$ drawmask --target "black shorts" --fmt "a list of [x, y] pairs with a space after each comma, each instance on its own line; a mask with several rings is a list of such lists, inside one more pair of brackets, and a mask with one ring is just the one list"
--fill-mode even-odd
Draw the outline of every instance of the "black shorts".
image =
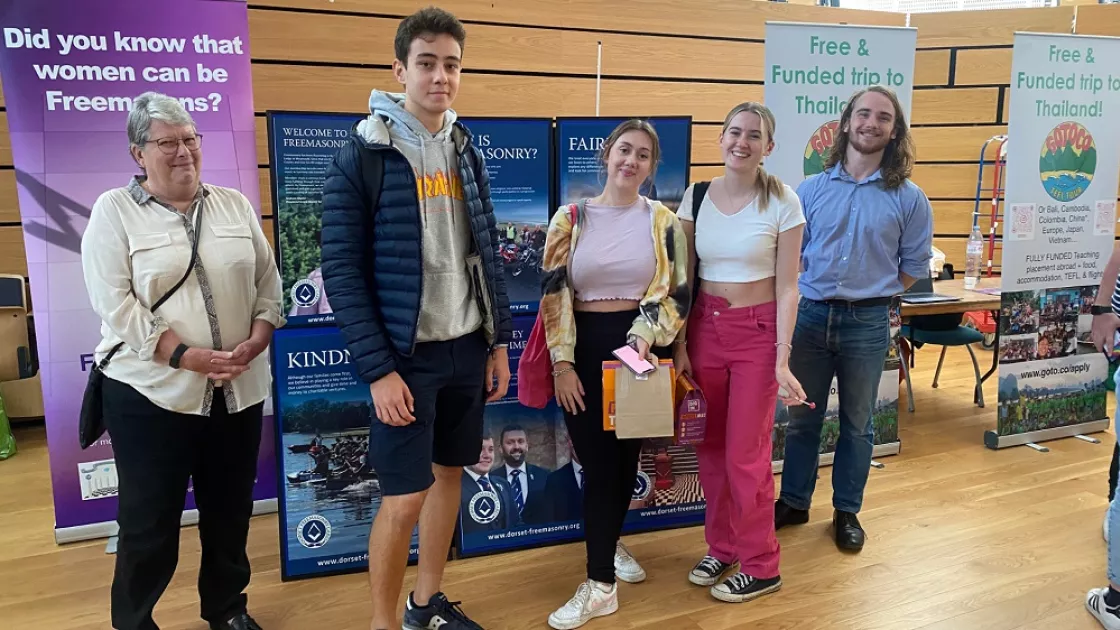
[[434, 483], [432, 464], [453, 467], [476, 465], [480, 458], [485, 400], [485, 374], [489, 349], [483, 333], [477, 332], [449, 341], [417, 343], [412, 357], [398, 357], [398, 372], [408, 387], [414, 400], [414, 422], [404, 426], [393, 426], [382, 423], [371, 409], [371, 424], [369, 446], [369, 462], [377, 474], [382, 495], [405, 495], [424, 491]]

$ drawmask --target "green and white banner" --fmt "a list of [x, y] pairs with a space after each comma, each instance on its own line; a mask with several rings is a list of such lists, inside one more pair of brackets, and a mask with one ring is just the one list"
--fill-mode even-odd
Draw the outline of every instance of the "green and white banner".
[[[765, 103], [776, 116], [775, 148], [764, 167], [795, 189], [806, 178], [821, 172], [838, 133], [840, 119], [849, 98], [857, 91], [873, 85], [887, 86], [896, 92], [908, 119], [911, 107], [916, 39], [916, 29], [910, 28], [767, 22], [765, 49]], [[899, 453], [900, 444], [898, 438], [899, 359], [897, 341], [900, 323], [898, 302], [891, 306], [891, 345], [885, 363], [874, 413], [874, 455], [881, 456]], [[834, 393], [829, 399], [820, 449], [822, 465], [830, 463], [836, 444], [838, 399]], [[781, 470], [788, 413], [779, 401], [775, 416], [773, 457], [775, 470]]]
[[805, 178], [820, 172], [837, 133], [840, 118], [849, 98], [857, 91], [872, 85], [883, 85], [895, 91], [909, 120], [911, 107], [917, 29], [905, 27], [884, 27], [768, 22], [766, 26], [765, 59], [765, 103], [777, 117], [774, 152], [765, 162], [766, 169], [794, 188]]
[[1090, 327], [1089, 310], [1114, 243], [1120, 159], [1120, 107], [1120, 39], [1068, 35], [1016, 33], [1013, 52], [1004, 215], [999, 359], [1000, 367], [997, 430], [986, 433], [985, 444], [997, 448], [1107, 429], [1106, 395], [1107, 359], [1077, 338]]

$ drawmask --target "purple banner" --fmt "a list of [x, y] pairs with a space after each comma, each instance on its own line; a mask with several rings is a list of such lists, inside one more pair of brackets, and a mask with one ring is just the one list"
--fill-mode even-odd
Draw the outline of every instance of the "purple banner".
[[[25, 242], [45, 410], [58, 540], [68, 540], [104, 534], [95, 526], [113, 523], [116, 512], [116, 477], [108, 435], [85, 451], [78, 446], [77, 418], [94, 348], [100, 337], [98, 316], [90, 309], [81, 267], [80, 242], [94, 201], [106, 190], [126, 185], [138, 169], [129, 155], [126, 124], [132, 98], [150, 90], [180, 98], [206, 139], [202, 176], [206, 183], [239, 189], [260, 210], [246, 2], [242, 0], [175, 0], [154, 4], [147, 0], [118, 0], [92, 3], [80, 0], [55, 0], [42, 2], [7, 2], [0, 11], [4, 46], [0, 51], [0, 64]], [[255, 499], [276, 499], [273, 421], [266, 417]]]

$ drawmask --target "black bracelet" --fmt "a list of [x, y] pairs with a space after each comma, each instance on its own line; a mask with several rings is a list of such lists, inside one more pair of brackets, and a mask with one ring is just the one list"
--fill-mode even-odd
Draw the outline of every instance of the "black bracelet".
[[175, 369], [180, 369], [180, 362], [182, 357], [189, 348], [187, 345], [180, 343], [176, 349], [173, 352], [168, 361], [169, 366]]

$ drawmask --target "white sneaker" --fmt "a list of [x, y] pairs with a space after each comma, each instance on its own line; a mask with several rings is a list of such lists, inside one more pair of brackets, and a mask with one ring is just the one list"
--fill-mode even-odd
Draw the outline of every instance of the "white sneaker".
[[616, 578], [628, 583], [639, 583], [645, 580], [647, 576], [645, 571], [621, 541], [616, 544], [616, 552], [614, 558], [614, 562]]
[[1085, 605], [1088, 610], [1101, 624], [1107, 630], [1120, 630], [1120, 609], [1110, 608], [1106, 606], [1105, 599], [1108, 592], [1108, 587], [1104, 587], [1090, 590], [1087, 594]]
[[548, 619], [549, 626], [557, 630], [570, 630], [581, 627], [594, 618], [605, 616], [615, 613], [618, 609], [617, 584], [608, 585], [590, 580], [587, 580], [578, 587], [574, 596], [563, 606], [551, 614]]

